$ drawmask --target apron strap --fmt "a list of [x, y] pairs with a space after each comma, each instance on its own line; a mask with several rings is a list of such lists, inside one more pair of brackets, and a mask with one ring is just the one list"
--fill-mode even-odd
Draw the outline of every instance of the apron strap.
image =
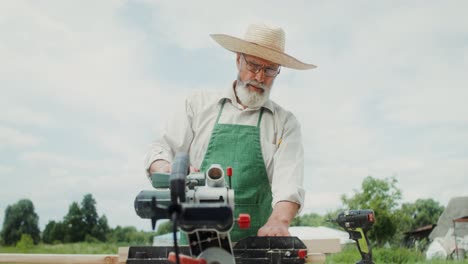
[[216, 118], [216, 123], [214, 124], [218, 124], [220, 117], [224, 107], [225, 103], [227, 99], [225, 97], [222, 102], [221, 108], [220, 109], [218, 113], [217, 120]]
[[264, 107], [261, 107], [261, 109], [258, 120], [257, 125], [257, 127], [260, 127], [260, 123], [263, 115], [264, 109]]

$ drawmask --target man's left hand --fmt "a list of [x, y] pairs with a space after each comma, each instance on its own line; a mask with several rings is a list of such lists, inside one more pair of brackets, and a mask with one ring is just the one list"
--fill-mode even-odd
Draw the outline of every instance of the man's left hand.
[[290, 224], [292, 220], [298, 212], [299, 204], [287, 201], [281, 201], [277, 203], [273, 209], [273, 211], [266, 224], [258, 230], [257, 235], [260, 236], [290, 236], [288, 229]]
[[288, 230], [289, 224], [283, 222], [279, 220], [275, 220], [270, 218], [266, 224], [258, 230], [257, 236], [290, 236], [290, 234]]

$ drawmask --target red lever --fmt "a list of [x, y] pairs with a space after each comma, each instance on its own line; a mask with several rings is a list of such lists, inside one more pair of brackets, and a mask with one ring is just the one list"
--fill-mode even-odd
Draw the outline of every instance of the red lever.
[[238, 218], [237, 221], [240, 229], [248, 229], [250, 226], [251, 219], [249, 214], [245, 214], [241, 213]]
[[371, 222], [375, 222], [375, 218], [373, 213], [369, 213], [371, 214], [368, 214], [368, 221]]
[[307, 255], [307, 250], [305, 249], [299, 249], [298, 252], [298, 256], [300, 259], [304, 259]]
[[227, 167], [227, 176], [230, 177], [232, 176], [232, 167]]
[[[179, 254], [180, 263], [183, 264], [208, 264], [206, 260], [202, 258], [193, 258], [189, 256], [181, 254]], [[176, 256], [174, 252], [170, 252], [168, 256], [168, 259], [170, 262], [177, 263], [176, 260]]]

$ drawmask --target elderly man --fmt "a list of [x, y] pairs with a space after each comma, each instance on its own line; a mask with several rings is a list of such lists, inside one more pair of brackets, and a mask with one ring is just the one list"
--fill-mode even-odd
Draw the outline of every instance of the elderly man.
[[153, 143], [147, 156], [146, 163], [148, 173], [161, 172], [169, 172], [172, 159], [177, 152], [189, 152], [192, 171], [205, 171], [210, 164], [219, 164], [225, 168], [230, 165], [233, 169], [232, 185], [235, 192], [235, 217], [240, 213], [247, 213], [251, 215], [251, 229], [241, 230], [236, 227], [230, 232], [233, 242], [250, 235], [267, 236], [289, 236], [288, 228], [291, 221], [299, 211], [304, 199], [303, 180], [303, 150], [300, 126], [295, 116], [268, 98], [275, 79], [280, 72], [281, 66], [296, 69], [312, 69], [314, 65], [304, 63], [284, 53], [285, 35], [283, 29], [260, 24], [249, 25], [244, 39], [221, 34], [214, 34], [210, 36], [224, 48], [236, 53], [237, 79], [223, 91], [219, 92], [200, 91], [187, 98], [184, 113], [168, 123], [161, 139]]

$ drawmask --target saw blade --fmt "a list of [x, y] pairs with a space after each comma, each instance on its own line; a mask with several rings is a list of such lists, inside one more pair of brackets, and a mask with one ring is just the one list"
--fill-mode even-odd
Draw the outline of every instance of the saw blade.
[[203, 251], [198, 257], [206, 260], [208, 264], [235, 264], [235, 260], [234, 256], [230, 254], [226, 251], [224, 249], [215, 247], [211, 247]]

